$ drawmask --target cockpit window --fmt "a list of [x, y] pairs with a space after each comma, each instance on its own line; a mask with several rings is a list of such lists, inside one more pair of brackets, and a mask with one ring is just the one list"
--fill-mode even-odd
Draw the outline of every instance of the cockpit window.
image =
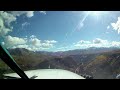
[[[85, 75], [91, 76], [95, 79], [112, 79], [119, 78], [120, 70], [120, 16], [120, 12], [118, 11], [0, 11], [0, 41], [1, 45], [5, 47], [18, 65], [20, 66], [23, 71], [33, 70], [40, 69], [59, 69], [68, 70], [77, 74], [80, 75], [87, 76]], [[2, 75], [7, 73], [11, 73], [13, 72], [0, 58], [0, 78], [2, 78]]]

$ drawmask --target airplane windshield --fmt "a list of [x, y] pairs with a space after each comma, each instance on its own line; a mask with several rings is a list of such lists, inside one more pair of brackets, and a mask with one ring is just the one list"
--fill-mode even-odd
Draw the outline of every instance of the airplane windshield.
[[[113, 79], [120, 78], [120, 12], [118, 11], [0, 11], [0, 44], [6, 48], [15, 61], [20, 67], [23, 71], [28, 71], [46, 69], [58, 69], [67, 70], [77, 74], [78, 75], [87, 75], [91, 76], [95, 79]], [[14, 71], [8, 67], [0, 58], [0, 78], [3, 78], [4, 74], [14, 73]]]

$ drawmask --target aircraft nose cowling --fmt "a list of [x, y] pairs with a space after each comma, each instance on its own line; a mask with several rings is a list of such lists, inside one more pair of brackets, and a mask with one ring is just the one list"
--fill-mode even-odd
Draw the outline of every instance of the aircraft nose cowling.
[[[37, 69], [39, 70], [34, 70], [24, 71], [29, 78], [34, 79], [85, 79], [85, 78], [77, 74], [67, 70], [55, 69]], [[5, 74], [5, 76], [17, 77], [18, 78], [19, 77], [20, 78], [16, 73], [13, 73], [9, 74]]]

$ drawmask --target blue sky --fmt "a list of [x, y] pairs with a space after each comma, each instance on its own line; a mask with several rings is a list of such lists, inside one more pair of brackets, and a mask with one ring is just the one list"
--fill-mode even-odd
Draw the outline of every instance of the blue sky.
[[119, 17], [120, 15], [119, 11], [115, 12], [116, 11], [101, 11], [73, 11], [18, 11], [4, 12], [0, 11], [0, 40], [2, 44], [3, 45], [8, 48], [24, 48], [35, 51], [37, 50], [56, 51], [62, 51], [74, 49], [80, 49], [92, 47], [120, 47], [120, 34], [119, 36], [120, 21]]

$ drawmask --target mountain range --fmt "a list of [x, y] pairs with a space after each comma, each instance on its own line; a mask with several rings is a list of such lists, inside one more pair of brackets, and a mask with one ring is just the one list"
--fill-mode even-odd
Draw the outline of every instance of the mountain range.
[[[94, 48], [83, 49], [79, 49], [66, 51], [53, 52], [39, 51], [35, 52], [31, 51], [28, 50], [23, 48], [9, 49], [8, 50], [12, 56], [18, 64], [24, 70], [44, 69], [50, 69], [48, 68], [55, 69], [63, 69], [71, 71], [80, 75], [83, 74], [91, 75], [92, 76], [96, 79], [113, 79], [117, 76], [116, 75], [120, 73], [120, 49], [118, 48], [96, 48], [92, 47]], [[0, 67], [3, 67], [5, 65], [0, 65]]]

